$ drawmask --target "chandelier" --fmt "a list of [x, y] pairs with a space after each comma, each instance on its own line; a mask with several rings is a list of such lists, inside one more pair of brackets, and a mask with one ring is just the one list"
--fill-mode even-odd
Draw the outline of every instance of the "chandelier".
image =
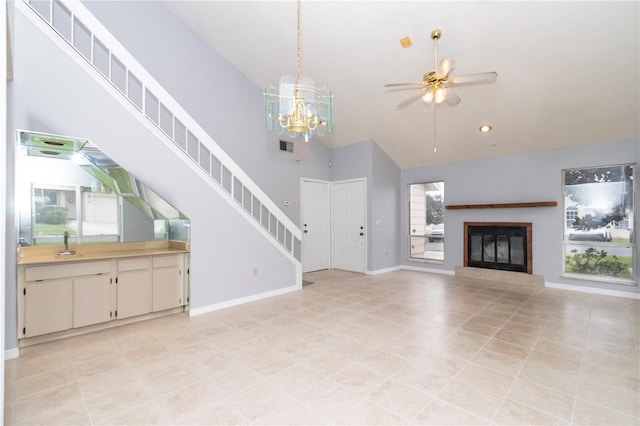
[[328, 132], [333, 131], [333, 96], [330, 89], [318, 82], [314, 83], [311, 78], [302, 76], [301, 57], [301, 34], [300, 11], [300, 0], [297, 1], [297, 74], [295, 78], [289, 75], [282, 77], [278, 84], [270, 84], [264, 91], [264, 114], [265, 126], [267, 130], [275, 130], [277, 134], [282, 134], [286, 131], [289, 137], [296, 138], [300, 133], [307, 142], [312, 135], [324, 136]]

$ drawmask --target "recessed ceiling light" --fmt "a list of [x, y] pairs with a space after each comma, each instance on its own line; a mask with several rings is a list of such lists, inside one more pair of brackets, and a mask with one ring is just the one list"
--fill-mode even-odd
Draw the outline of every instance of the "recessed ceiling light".
[[485, 124], [485, 125], [480, 126], [479, 131], [483, 133], [487, 133], [491, 131], [492, 131], [492, 126], [488, 125]]

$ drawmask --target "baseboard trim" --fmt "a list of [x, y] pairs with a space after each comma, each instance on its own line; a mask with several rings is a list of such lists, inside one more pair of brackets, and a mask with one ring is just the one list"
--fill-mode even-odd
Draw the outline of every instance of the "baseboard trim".
[[19, 348], [11, 348], [13, 349], [9, 349], [5, 350], [4, 355], [4, 360], [14, 359], [19, 357]]
[[581, 286], [568, 284], [564, 284], [549, 282], [545, 282], [545, 287], [550, 288], [571, 291], [587, 293], [601, 295], [619, 297], [640, 300], [640, 293], [636, 293], [605, 289]]
[[400, 269], [405, 270], [417, 271], [422, 272], [426, 272], [447, 275], [455, 275], [455, 271], [446, 270], [442, 269], [428, 268], [419, 267], [406, 265], [402, 265], [401, 264]]
[[191, 317], [196, 316], [239, 305], [268, 298], [293, 292], [301, 289], [301, 286], [295, 285], [293, 286], [261, 293], [227, 301], [214, 304], [189, 310], [189, 316]]
[[385, 273], [396, 271], [402, 268], [399, 266], [395, 266], [393, 267], [385, 268], [372, 271], [366, 271], [365, 274], [367, 275], [371, 275], [373, 276]]

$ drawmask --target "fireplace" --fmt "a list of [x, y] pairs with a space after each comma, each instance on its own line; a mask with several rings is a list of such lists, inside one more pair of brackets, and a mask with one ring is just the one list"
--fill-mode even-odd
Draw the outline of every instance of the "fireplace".
[[527, 273], [532, 275], [532, 223], [496, 222], [464, 222], [464, 266]]

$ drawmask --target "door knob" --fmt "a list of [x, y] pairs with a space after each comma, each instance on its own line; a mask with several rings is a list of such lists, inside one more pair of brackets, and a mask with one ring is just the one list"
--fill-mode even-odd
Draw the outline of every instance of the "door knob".
[[306, 229], [302, 232], [307, 233], [308, 233], [308, 229], [307, 231]]

